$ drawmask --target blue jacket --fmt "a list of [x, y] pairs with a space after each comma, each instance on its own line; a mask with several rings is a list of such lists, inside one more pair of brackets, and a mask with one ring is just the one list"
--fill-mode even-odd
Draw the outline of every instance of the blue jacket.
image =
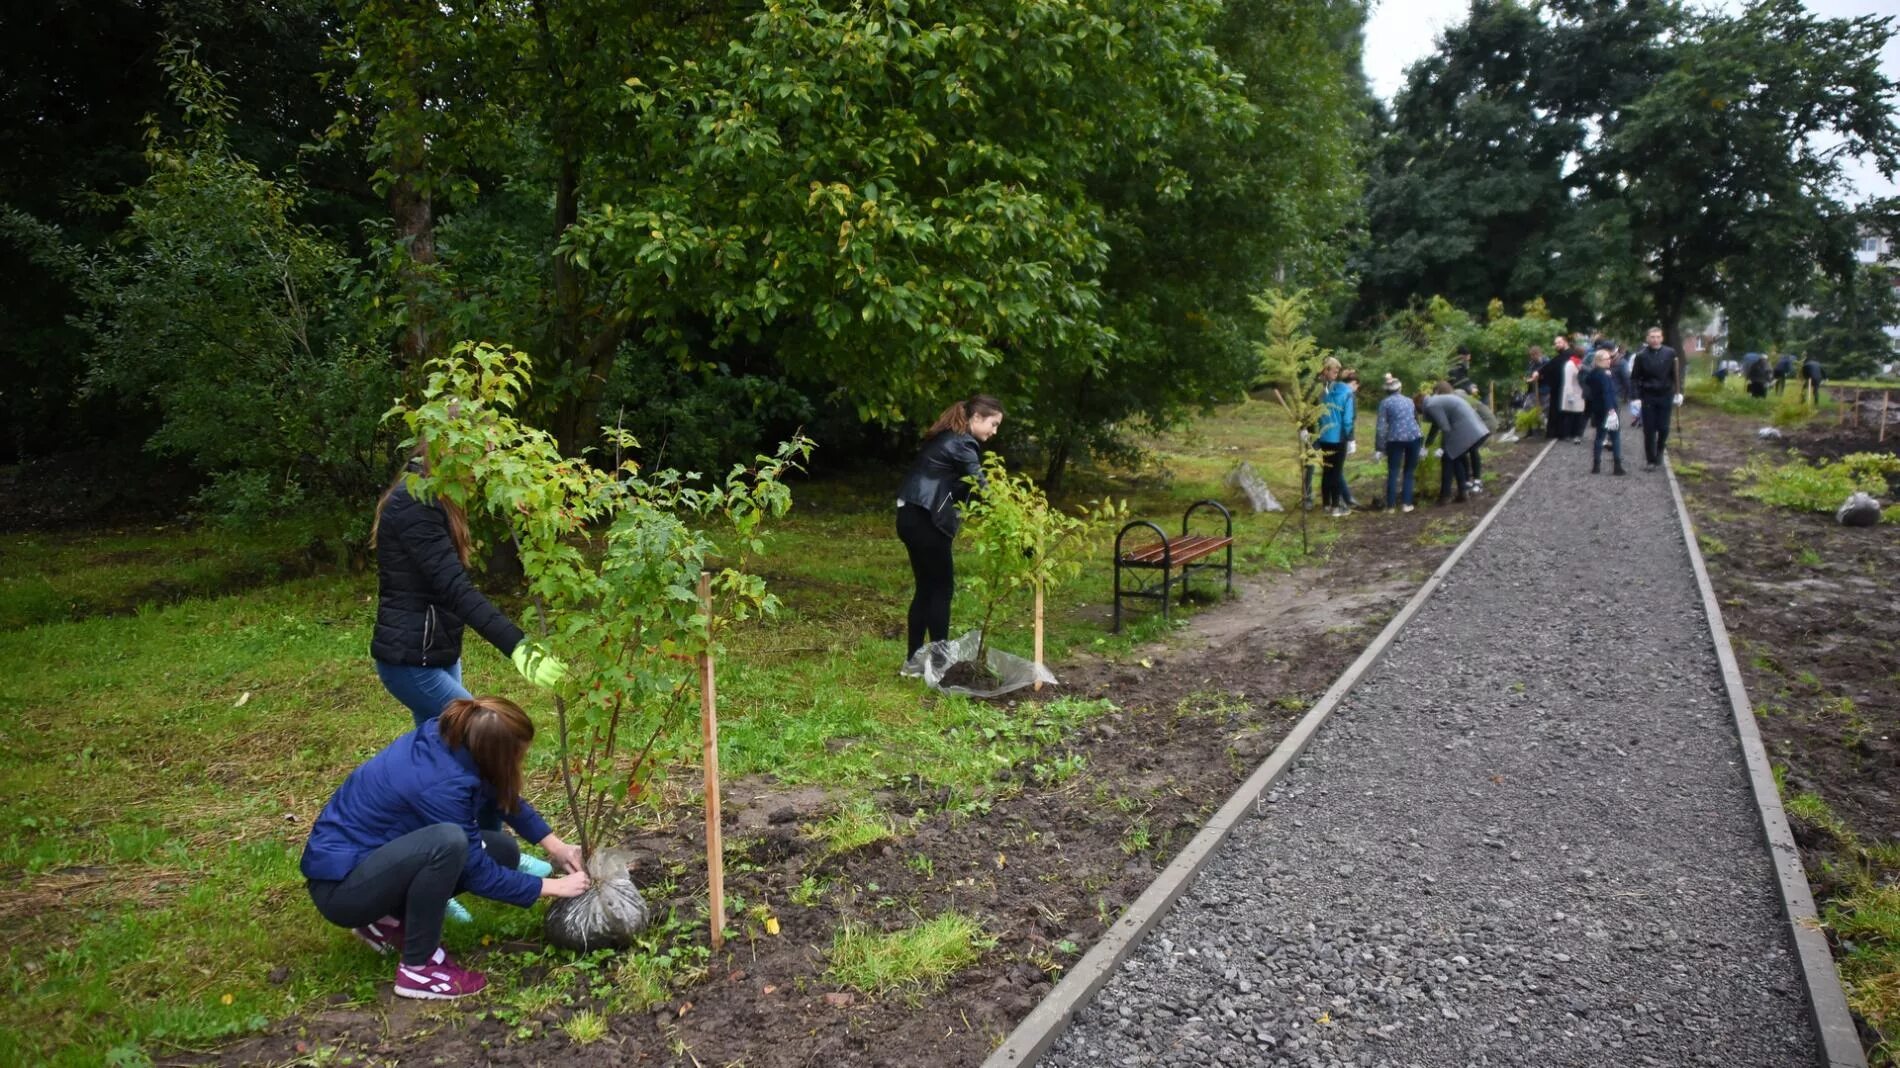
[[[485, 853], [476, 817], [484, 801], [493, 802], [492, 792], [478, 775], [468, 750], [448, 747], [441, 738], [437, 719], [401, 736], [349, 775], [318, 816], [302, 854], [300, 870], [307, 879], [342, 880], [370, 853], [404, 835], [438, 823], [457, 824], [468, 836], [470, 845], [461, 880], [463, 888], [484, 897], [527, 907], [540, 897], [541, 880], [520, 871], [503, 868]], [[503, 816], [516, 833], [530, 842], [539, 842], [551, 832], [548, 824], [524, 798], [515, 813]]]
[[1414, 402], [1400, 391], [1388, 395], [1378, 406], [1375, 434], [1375, 449], [1382, 452], [1388, 444], [1409, 442], [1421, 440], [1422, 433], [1416, 418]]
[[1321, 398], [1321, 408], [1317, 429], [1316, 441], [1321, 444], [1339, 444], [1353, 439], [1356, 420], [1356, 399], [1350, 385], [1336, 380], [1327, 387]]

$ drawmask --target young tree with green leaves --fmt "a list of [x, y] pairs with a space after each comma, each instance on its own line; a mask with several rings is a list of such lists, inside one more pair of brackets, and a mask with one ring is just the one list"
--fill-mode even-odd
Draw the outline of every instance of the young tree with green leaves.
[[998, 612], [1012, 599], [1027, 590], [1033, 598], [1034, 662], [1039, 668], [1043, 662], [1043, 607], [1046, 593], [1080, 576], [1085, 554], [1095, 546], [1101, 532], [1126, 513], [1126, 504], [1112, 501], [1092, 502], [1074, 516], [1058, 510], [1028, 474], [1011, 474], [1000, 455], [992, 452], [983, 457], [985, 484], [965, 506], [968, 552], [975, 562], [965, 573], [964, 586], [983, 608], [975, 663], [984, 666]]
[[[730, 626], [778, 607], [762, 578], [746, 569], [763, 547], [761, 527], [791, 506], [785, 475], [810, 453], [810, 441], [798, 438], [717, 480], [702, 480], [672, 469], [643, 470], [628, 454], [638, 444], [622, 432], [604, 431], [614, 460], [597, 464], [564, 455], [553, 435], [522, 421], [516, 414], [532, 387], [532, 364], [524, 354], [490, 345], [464, 342], [430, 365], [418, 402], [393, 409], [413, 439], [427, 444], [431, 474], [411, 476], [413, 491], [432, 494], [497, 521], [517, 544], [538, 620], [537, 654], [557, 656], [568, 667], [555, 696], [562, 782], [583, 851], [590, 854], [615, 833], [624, 806], [643, 796], [689, 716], [700, 655], [719, 651]], [[712, 609], [704, 608], [696, 588], [703, 572], [711, 572]]]
[[[1265, 319], [1266, 341], [1254, 344], [1258, 362], [1258, 378], [1273, 387], [1277, 399], [1288, 414], [1293, 436], [1292, 444], [1299, 471], [1319, 466], [1324, 455], [1313, 439], [1322, 409], [1320, 372], [1329, 356], [1307, 328], [1307, 294], [1275, 290], [1255, 296], [1255, 306]], [[1307, 508], [1300, 508], [1302, 553], [1310, 551], [1306, 516]]]

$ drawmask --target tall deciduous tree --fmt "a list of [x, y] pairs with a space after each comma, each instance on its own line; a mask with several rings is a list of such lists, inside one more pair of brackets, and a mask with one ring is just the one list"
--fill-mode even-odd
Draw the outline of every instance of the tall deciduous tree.
[[1645, 91], [1606, 123], [1606, 141], [1591, 163], [1601, 190], [1613, 196], [1629, 219], [1627, 251], [1647, 268], [1642, 301], [1675, 343], [1684, 314], [1694, 302], [1720, 303], [1731, 309], [1787, 307], [1803, 299], [1818, 266], [1839, 261], [1853, 233], [1843, 204], [1843, 160], [1865, 155], [1889, 176], [1900, 168], [1900, 130], [1893, 118], [1900, 86], [1880, 73], [1879, 53], [1894, 31], [1891, 18], [1825, 19], [1810, 15], [1799, 0], [1758, 0], [1736, 16], [1697, 14], [1669, 53], [1669, 67], [1652, 73]]
[[1690, 307], [1721, 304], [1746, 334], [1771, 334], [1789, 306], [1803, 301], [1818, 266], [1837, 263], [1852, 232], [1845, 207], [1841, 161], [1862, 155], [1890, 174], [1900, 163], [1900, 133], [1893, 121], [1897, 86], [1878, 72], [1878, 50], [1892, 34], [1892, 19], [1817, 19], [1796, 0], [1758, 0], [1735, 14], [1693, 12], [1673, 2], [1608, 3], [1602, 0], [1473, 0], [1466, 24], [1447, 32], [1437, 53], [1413, 69], [1372, 172], [1367, 198], [1371, 235], [1362, 259], [1361, 310], [1371, 313], [1439, 292], [1473, 313], [1493, 297], [1512, 303], [1546, 295], [1552, 310], [1573, 322], [1607, 321], [1630, 331], [1659, 320], [1673, 343]]

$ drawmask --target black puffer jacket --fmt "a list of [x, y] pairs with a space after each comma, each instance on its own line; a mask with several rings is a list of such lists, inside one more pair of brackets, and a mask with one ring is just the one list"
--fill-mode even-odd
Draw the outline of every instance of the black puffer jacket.
[[457, 554], [442, 507], [418, 501], [400, 484], [384, 506], [377, 537], [379, 584], [377, 616], [370, 651], [375, 660], [393, 665], [447, 667], [460, 659], [465, 622], [507, 656], [524, 637], [523, 632], [474, 587]]
[[957, 504], [968, 499], [973, 489], [965, 479], [973, 477], [983, 484], [979, 447], [975, 438], [967, 433], [944, 431], [929, 439], [922, 448], [900, 487], [898, 497], [904, 507], [920, 506], [929, 513], [934, 525], [947, 536], [954, 536], [960, 527], [961, 519]]

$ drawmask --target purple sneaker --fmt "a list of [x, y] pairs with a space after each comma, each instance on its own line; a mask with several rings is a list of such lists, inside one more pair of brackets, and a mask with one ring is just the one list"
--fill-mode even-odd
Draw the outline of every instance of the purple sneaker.
[[435, 962], [418, 968], [399, 963], [393, 992], [396, 996], [415, 999], [438, 1000], [450, 1000], [478, 993], [486, 987], [486, 978], [482, 973], [460, 967], [438, 949], [434, 958]]
[[387, 954], [400, 950], [403, 940], [402, 922], [389, 916], [380, 920], [351, 930], [354, 936], [380, 953]]

